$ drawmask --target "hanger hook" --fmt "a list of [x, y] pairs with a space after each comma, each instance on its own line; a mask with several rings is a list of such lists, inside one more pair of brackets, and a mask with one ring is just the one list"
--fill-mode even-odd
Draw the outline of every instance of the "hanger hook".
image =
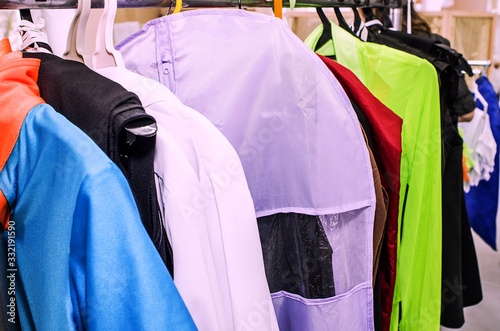
[[170, 7], [169, 5], [168, 11], [166, 15], [167, 17], [170, 13], [172, 8], [173, 2], [175, 0], [171, 0], [170, 3]]
[[176, 0], [176, 4], [173, 14], [175, 14], [180, 13], [180, 12], [182, 8], [182, 0]]

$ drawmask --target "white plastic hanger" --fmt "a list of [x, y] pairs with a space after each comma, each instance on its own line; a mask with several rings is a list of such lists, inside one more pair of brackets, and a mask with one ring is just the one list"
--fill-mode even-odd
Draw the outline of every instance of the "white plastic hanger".
[[[99, 23], [96, 38], [96, 48], [92, 58], [93, 60], [94, 69], [100, 69], [110, 67], [116, 67], [125, 68], [124, 60], [120, 52], [114, 48], [113, 37], [113, 27], [117, 9], [117, 0], [104, 0], [104, 10]], [[125, 128], [132, 136], [144, 136], [148, 137], [155, 134], [157, 130], [156, 123], [149, 124], [144, 126], [135, 127], [134, 123], [130, 123], [125, 126]]]
[[91, 9], [91, 0], [78, 0], [77, 12], [71, 24], [69, 31], [66, 50], [63, 55], [64, 58], [82, 62], [92, 68], [92, 57], [85, 47], [85, 33], [87, 24]]
[[44, 30], [45, 22], [42, 17], [39, 22], [35, 24], [31, 15], [30, 9], [20, 9], [19, 12], [20, 12], [21, 20], [19, 24], [18, 31], [20, 33], [22, 40], [21, 48], [19, 49], [29, 52], [40, 52], [53, 53], [48, 41], [47, 32]]
[[478, 90], [478, 86], [476, 81], [474, 81], [470, 89], [470, 92], [474, 95], [474, 99], [478, 99], [481, 103], [482, 104], [484, 109], [483, 110], [482, 117], [486, 117], [486, 116], [488, 109], [488, 104], [486, 100], [484, 98], [479, 92]]
[[117, 0], [104, 0], [104, 11], [102, 15], [98, 26], [96, 38], [96, 48], [93, 57], [94, 68], [97, 69], [109, 67], [125, 67], [123, 58], [120, 52], [114, 48], [113, 37], [113, 27], [117, 9]]

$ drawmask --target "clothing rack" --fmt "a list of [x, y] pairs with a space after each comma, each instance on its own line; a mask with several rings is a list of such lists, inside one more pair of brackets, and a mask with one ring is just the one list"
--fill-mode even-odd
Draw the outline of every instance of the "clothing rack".
[[468, 61], [469, 65], [474, 66], [482, 66], [487, 67], [491, 66], [491, 61], [489, 60], [470, 60]]
[[[407, 5], [407, 0], [297, 0], [295, 7], [373, 7], [400, 8]], [[67, 8], [76, 8], [78, 0], [0, 0], [0, 9], [16, 9]], [[241, 3], [241, 7], [273, 7], [274, 1], [258, 0], [183, 0], [182, 3], [183, 8], [218, 7], [238, 7]], [[118, 0], [118, 8], [134, 8], [157, 7], [170, 7], [176, 0]], [[104, 0], [92, 0], [92, 8], [103, 8]], [[289, 1], [283, 1], [283, 7], [290, 7]]]
[[488, 71], [488, 69], [491, 65], [493, 63], [489, 60], [469, 60], [468, 63], [471, 66], [478, 66], [482, 67], [482, 70], [477, 69], [473, 69], [473, 73], [476, 75], [487, 75]]

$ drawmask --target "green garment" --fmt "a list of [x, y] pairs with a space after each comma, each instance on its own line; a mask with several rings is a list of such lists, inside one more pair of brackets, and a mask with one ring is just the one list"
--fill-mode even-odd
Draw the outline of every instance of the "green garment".
[[[468, 169], [469, 169], [468, 173], [469, 172], [474, 168], [475, 164], [476, 163], [472, 160], [471, 155], [473, 152], [473, 150], [469, 147], [465, 141], [463, 141], [463, 156], [464, 156], [466, 161], [465, 163]], [[464, 137], [463, 130], [464, 129], [459, 128], [459, 133], [462, 138]]]
[[[398, 255], [395, 290], [391, 320], [391, 331], [428, 331], [439, 330], [441, 310], [442, 226], [441, 155], [440, 101], [437, 73], [430, 63], [413, 55], [378, 44], [363, 42], [336, 25], [332, 22], [332, 39], [316, 52], [322, 55], [329, 56], [335, 55], [338, 62], [353, 71], [357, 76], [376, 97], [403, 119], [402, 138], [401, 182], [400, 199]], [[321, 25], [304, 41], [310, 48], [314, 48], [323, 30]]]

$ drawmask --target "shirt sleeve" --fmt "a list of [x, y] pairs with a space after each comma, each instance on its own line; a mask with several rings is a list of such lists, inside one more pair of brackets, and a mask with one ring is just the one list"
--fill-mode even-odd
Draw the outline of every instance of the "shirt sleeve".
[[194, 323], [171, 278], [159, 255], [141, 223], [138, 212], [126, 180], [116, 167], [110, 164], [88, 174], [83, 181], [78, 195], [71, 238], [70, 267], [71, 287], [74, 317], [78, 329], [93, 330], [196, 330]]

